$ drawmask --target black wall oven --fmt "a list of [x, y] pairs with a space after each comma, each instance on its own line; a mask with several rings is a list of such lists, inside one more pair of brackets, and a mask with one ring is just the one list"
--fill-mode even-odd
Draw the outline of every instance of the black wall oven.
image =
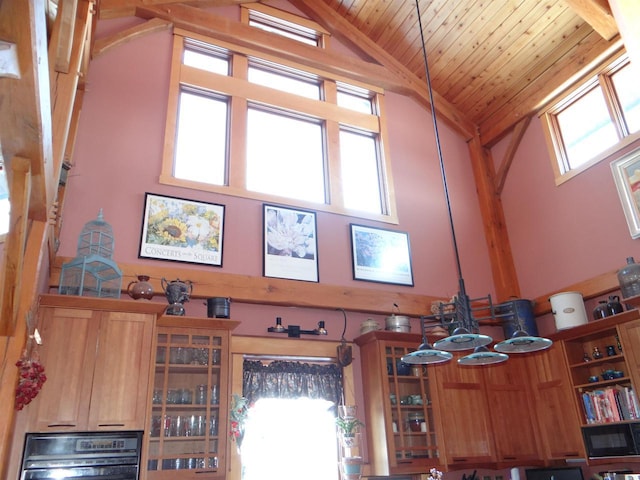
[[136, 431], [118, 432], [54, 433], [26, 433], [20, 480], [54, 479], [58, 480], [71, 479], [96, 480], [138, 480], [139, 476], [142, 432]]

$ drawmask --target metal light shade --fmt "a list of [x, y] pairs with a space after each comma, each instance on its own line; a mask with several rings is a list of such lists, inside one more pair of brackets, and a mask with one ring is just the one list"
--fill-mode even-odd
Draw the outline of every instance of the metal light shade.
[[480, 346], [475, 348], [473, 353], [458, 359], [458, 364], [463, 365], [487, 365], [501, 363], [507, 361], [509, 357], [505, 353], [492, 352], [485, 346]]
[[427, 340], [425, 332], [425, 322], [424, 318], [421, 318], [421, 328], [423, 336], [422, 343], [417, 350], [406, 355], [401, 358], [401, 361], [407, 364], [415, 365], [430, 364], [443, 363], [451, 360], [453, 356], [451, 353], [435, 349]]
[[401, 361], [407, 364], [415, 365], [443, 363], [452, 359], [453, 355], [448, 352], [435, 349], [435, 348], [428, 343], [424, 343], [419, 346], [417, 350], [406, 355], [401, 358]]
[[533, 352], [549, 348], [553, 344], [552, 340], [541, 337], [531, 336], [524, 330], [522, 329], [515, 331], [511, 338], [498, 343], [494, 347], [495, 351], [505, 353], [524, 353]]
[[494, 340], [489, 336], [477, 333], [472, 333], [466, 328], [460, 327], [455, 329], [452, 335], [443, 339], [436, 341], [434, 345], [435, 348], [450, 352], [453, 351], [462, 351], [485, 346], [491, 343]]

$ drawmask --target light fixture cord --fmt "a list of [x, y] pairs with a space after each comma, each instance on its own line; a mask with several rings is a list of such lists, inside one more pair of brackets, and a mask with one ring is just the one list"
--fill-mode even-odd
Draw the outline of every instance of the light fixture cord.
[[426, 45], [421, 18], [421, 13], [419, 5], [419, 0], [415, 0], [421, 40], [425, 71], [431, 109], [432, 119], [437, 150], [447, 209], [456, 262], [458, 276], [459, 288], [461, 294], [466, 295], [456, 237], [448, 188], [438, 128], [436, 111], [434, 102], [433, 93], [427, 57]]
[[344, 321], [343, 332], [342, 330], [341, 341], [344, 343], [342, 344], [346, 344], [346, 339], [345, 337], [347, 325], [347, 318], [345, 309], [341, 308], [339, 308], [337, 309], [343, 313]]

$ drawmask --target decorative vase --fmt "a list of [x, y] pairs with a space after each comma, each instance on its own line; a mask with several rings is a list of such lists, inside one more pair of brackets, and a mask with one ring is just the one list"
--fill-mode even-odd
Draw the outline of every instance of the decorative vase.
[[152, 285], [149, 282], [150, 277], [145, 275], [137, 275], [138, 280], [136, 282], [135, 280], [130, 282], [127, 288], [127, 292], [132, 298], [136, 300], [141, 299], [152, 300], [154, 293]]
[[164, 277], [161, 280], [161, 285], [163, 288], [166, 297], [170, 305], [167, 308], [165, 313], [168, 315], [179, 316], [184, 316], [185, 314], [183, 303], [188, 302], [194, 285], [189, 281], [180, 281], [180, 279], [174, 280], [169, 282], [168, 283]]

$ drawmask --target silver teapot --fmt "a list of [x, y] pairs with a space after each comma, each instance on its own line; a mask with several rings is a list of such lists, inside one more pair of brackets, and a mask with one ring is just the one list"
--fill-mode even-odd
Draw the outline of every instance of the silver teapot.
[[193, 289], [193, 285], [191, 281], [181, 281], [179, 278], [169, 282], [163, 277], [161, 280], [161, 285], [165, 293], [165, 295], [170, 305], [167, 308], [165, 312], [167, 315], [184, 316], [185, 314], [183, 303], [188, 302]]

